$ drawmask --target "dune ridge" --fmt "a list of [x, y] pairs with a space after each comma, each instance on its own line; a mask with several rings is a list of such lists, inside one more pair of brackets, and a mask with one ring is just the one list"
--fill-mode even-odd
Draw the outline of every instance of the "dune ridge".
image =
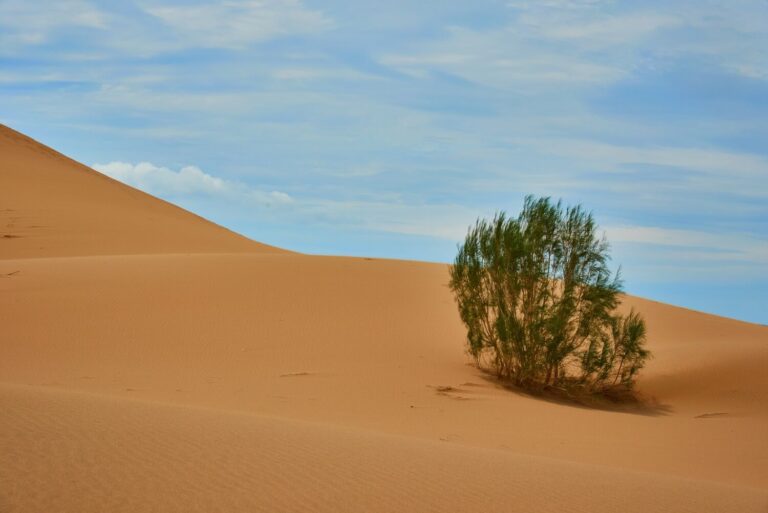
[[252, 241], [176, 206], [123, 184], [73, 160], [0, 123], [0, 258], [18, 258], [112, 254], [180, 253], [199, 252], [286, 252], [281, 249]]
[[378, 259], [309, 256], [263, 246], [94, 172], [13, 131], [0, 127], [0, 234], [19, 235], [0, 242], [0, 455], [0, 511], [394, 511], [766, 511], [768, 502], [768, 328], [628, 296], [624, 307], [637, 307], [647, 318], [653, 359], [640, 377], [640, 392], [655, 401], [650, 409], [621, 411], [597, 410], [542, 400], [508, 390], [469, 364], [464, 352], [464, 332], [448, 288], [446, 265]]

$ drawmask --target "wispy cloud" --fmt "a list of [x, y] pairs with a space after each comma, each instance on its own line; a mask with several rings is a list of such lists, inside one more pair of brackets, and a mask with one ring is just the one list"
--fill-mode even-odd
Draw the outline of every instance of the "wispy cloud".
[[675, 16], [643, 12], [634, 12], [609, 14], [594, 8], [599, 4], [592, 2], [513, 2], [509, 4], [513, 19], [504, 27], [491, 30], [476, 30], [451, 26], [443, 39], [426, 43], [405, 54], [388, 54], [381, 57], [382, 63], [415, 76], [423, 76], [430, 72], [443, 72], [459, 76], [467, 80], [498, 88], [532, 91], [535, 87], [609, 83], [627, 77], [642, 58], [638, 50], [642, 43], [660, 30], [680, 25], [683, 21]]
[[379, 60], [384, 65], [415, 77], [428, 77], [433, 73], [445, 73], [459, 77], [469, 82], [502, 89], [529, 91], [538, 86], [545, 85], [584, 84], [610, 82], [620, 79], [627, 71], [612, 63], [582, 58], [570, 51], [561, 52], [553, 48], [537, 48], [534, 40], [530, 41], [513, 27], [492, 31], [479, 31], [458, 27], [451, 27], [445, 40], [438, 42], [431, 42], [407, 53], [382, 55]]
[[768, 45], [768, 3], [761, 0], [737, 0], [729, 3], [707, 2], [695, 2], [671, 3], [670, 7], [686, 18], [685, 32], [672, 38], [660, 53], [678, 58], [701, 59], [709, 65], [752, 79], [768, 80], [768, 66], [763, 49]]
[[687, 230], [666, 228], [650, 226], [609, 226], [604, 229], [609, 240], [619, 243], [628, 243], [653, 247], [662, 246], [687, 250], [681, 257], [681, 265], [694, 260], [727, 261], [768, 265], [768, 239], [761, 239], [749, 234], [725, 232], [709, 232], [697, 230]]
[[303, 203], [307, 213], [327, 219], [338, 225], [346, 225], [353, 228], [408, 235], [415, 235], [457, 242], [466, 235], [467, 226], [483, 213], [481, 209], [474, 209], [456, 204], [410, 203], [377, 200], [365, 201], [332, 201], [316, 200]]
[[196, 5], [184, 6], [161, 4], [151, 4], [144, 7], [145, 11], [159, 19], [172, 29], [183, 42], [190, 46], [219, 48], [242, 49], [251, 44], [276, 37], [288, 35], [318, 33], [331, 29], [334, 25], [332, 20], [320, 11], [306, 8], [299, 0], [245, 0], [241, 1], [213, 2]]
[[147, 162], [141, 162], [136, 164], [115, 161], [104, 164], [93, 164], [93, 169], [133, 187], [158, 196], [167, 197], [204, 194], [225, 202], [235, 198], [267, 205], [278, 203], [290, 203], [293, 199], [287, 194], [280, 191], [265, 192], [248, 186], [244, 184], [218, 178], [204, 172], [196, 166], [186, 166], [176, 171]]
[[626, 45], [630, 42], [647, 37], [659, 30], [684, 24], [683, 20], [667, 15], [661, 15], [649, 13], [640, 13], [635, 15], [613, 16], [605, 16], [592, 21], [576, 20], [565, 20], [556, 24], [547, 23], [544, 19], [530, 19], [526, 21], [538, 29], [538, 33], [544, 38], [555, 40], [562, 40], [571, 44], [575, 43], [583, 45], [588, 48], [599, 48], [608, 45]]
[[587, 141], [557, 139], [548, 141], [549, 151], [573, 157], [606, 161], [622, 164], [633, 164], [642, 163], [685, 168], [707, 173], [721, 174], [726, 173], [745, 174], [755, 177], [768, 175], [768, 158], [758, 154], [718, 150], [703, 148], [623, 146]]
[[[156, 1], [139, 2], [131, 17], [120, 9], [114, 13], [108, 6], [96, 5], [104, 2], [84, 0], [57, 0], [53, 2], [14, 0], [4, 0], [0, 5], [0, 54], [16, 51], [21, 48], [52, 43], [67, 36], [67, 29], [99, 29], [99, 37], [88, 40], [87, 50], [74, 52], [66, 48], [50, 48], [54, 52], [74, 60], [104, 60], [116, 52], [142, 57], [149, 57], [157, 54], [199, 48], [219, 48], [233, 50], [241, 50], [258, 43], [281, 37], [317, 34], [333, 29], [334, 21], [322, 11], [308, 8], [299, 0], [230, 0], [223, 2], [211, 1], [189, 5]], [[135, 12], [142, 12], [147, 19], [136, 18]], [[130, 3], [120, 7], [131, 9]]]
[[48, 41], [50, 36], [54, 31], [68, 27], [77, 27], [89, 29], [106, 29], [109, 17], [106, 13], [85, 0], [62, 0], [48, 4], [23, 0], [4, 0], [0, 5], [0, 53], [15, 51], [19, 48], [28, 45], [39, 45]]

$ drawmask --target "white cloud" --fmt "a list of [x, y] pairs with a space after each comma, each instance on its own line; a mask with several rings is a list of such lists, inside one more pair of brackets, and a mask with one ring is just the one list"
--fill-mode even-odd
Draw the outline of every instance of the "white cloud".
[[249, 201], [268, 205], [289, 203], [293, 201], [289, 195], [280, 191], [265, 192], [240, 183], [226, 180], [208, 174], [194, 166], [186, 166], [176, 171], [147, 162], [141, 162], [135, 165], [130, 163], [115, 161], [105, 164], [93, 164], [93, 169], [133, 187], [158, 196], [184, 196], [202, 194], [219, 198], [226, 202], [233, 199]]
[[715, 2], [697, 2], [681, 4], [670, 3], [670, 7], [686, 14], [688, 32], [686, 37], [675, 39], [674, 44], [666, 45], [663, 49], [664, 53], [677, 58], [700, 59], [724, 70], [741, 75], [747, 78], [764, 80], [768, 79], [768, 62], [765, 58], [764, 48], [768, 45], [768, 3], [762, 0], [740, 0], [725, 3]]
[[551, 139], [544, 143], [532, 140], [527, 142], [537, 145], [543, 150], [561, 155], [595, 161], [599, 161], [617, 164], [650, 164], [684, 168], [704, 172], [719, 174], [758, 176], [768, 176], [768, 158], [761, 155], [703, 148], [667, 147], [638, 147], [614, 145], [585, 140], [563, 139]]
[[714, 233], [696, 230], [686, 230], [647, 226], [614, 226], [605, 228], [606, 235], [611, 242], [630, 243], [687, 249], [683, 256], [688, 259], [707, 260], [727, 260], [751, 263], [768, 264], [768, 240], [763, 240], [750, 235], [734, 233]]
[[190, 6], [180, 6], [153, 4], [144, 7], [146, 12], [161, 20], [172, 29], [183, 42], [193, 46], [238, 49], [244, 48], [253, 43], [291, 34], [311, 34], [325, 31], [333, 27], [333, 21], [320, 11], [307, 9], [299, 0], [257, 0], [231, 1], [208, 3]]
[[374, 201], [319, 201], [312, 203], [306, 203], [305, 208], [314, 215], [320, 216], [338, 225], [346, 225], [374, 231], [423, 236], [454, 241], [462, 240], [466, 236], [467, 228], [484, 212], [456, 204], [433, 204], [421, 202], [407, 203], [392, 201], [372, 200]]
[[57, 49], [57, 57], [72, 60], [102, 60], [114, 58], [116, 52], [142, 57], [189, 48], [208, 48], [243, 49], [252, 44], [282, 36], [320, 33], [334, 28], [333, 20], [321, 11], [306, 8], [300, 0], [229, 0], [188, 5], [169, 4], [159, 0], [147, 0], [138, 6], [167, 27], [159, 30], [156, 24], [147, 23], [146, 17], [111, 11], [114, 7], [108, 3], [97, 7], [87, 0], [57, 0], [48, 2], [25, 0], [1, 0], [0, 5], [0, 54], [13, 53], [23, 48], [49, 42], [63, 29], [101, 29], [100, 37], [87, 39], [87, 50], [73, 50], [68, 43]]
[[768, 240], [759, 238], [752, 234], [732, 232], [708, 232], [699, 230], [677, 229], [649, 226], [625, 226], [609, 226], [605, 228], [606, 236], [613, 246], [613, 255], [617, 262], [632, 262], [627, 268], [629, 280], [636, 283], [721, 283], [731, 285], [738, 281], [752, 281], [763, 278], [762, 270], [768, 266]]
[[47, 42], [52, 32], [63, 27], [76, 27], [98, 29], [103, 29], [107, 28], [108, 16], [85, 0], [59, 0], [55, 2], [34, 2], [27, 0], [4, 0], [0, 5], [0, 53], [11, 51], [20, 46], [37, 45]]
[[509, 0], [506, 6], [520, 10], [535, 10], [547, 8], [566, 9], [572, 10], [577, 9], [593, 8], [610, 2], [610, 0]]
[[535, 85], [587, 85], [613, 82], [631, 76], [638, 68], [664, 66], [673, 61], [704, 61], [713, 67], [753, 79], [768, 80], [768, 66], [763, 49], [768, 45], [768, 3], [760, 0], [747, 0], [729, 3], [682, 0], [648, 8], [641, 3], [617, 5], [609, 1], [524, 0], [507, 2], [512, 15], [505, 27], [489, 30], [476, 30], [454, 27], [448, 29], [445, 37], [422, 43], [406, 52], [383, 54], [379, 61], [413, 77], [428, 77], [430, 70], [453, 74], [470, 81], [500, 88], [535, 91]]
[[[612, 173], [616, 179], [608, 180], [601, 178], [581, 183], [575, 182], [568, 185], [574, 188], [597, 188], [638, 195], [641, 190], [652, 191], [657, 197], [660, 190], [677, 190], [681, 198], [696, 197], [696, 193], [728, 193], [747, 198], [768, 198], [768, 158], [762, 155], [709, 148], [652, 146], [648, 147], [624, 146], [587, 140], [554, 138], [548, 139], [526, 139], [515, 139], [514, 142], [534, 149], [543, 155], [557, 155], [578, 163], [580, 168]], [[665, 169], [672, 180], [658, 180], [654, 183], [638, 178], [637, 166], [657, 166]], [[627, 174], [627, 180], [621, 180], [621, 174]], [[714, 204], [711, 209], [720, 208]]]
[[649, 41], [660, 30], [680, 25], [683, 19], [673, 15], [637, 12], [610, 14], [595, 9], [596, 2], [514, 2], [509, 5], [515, 13], [512, 20], [503, 28], [490, 30], [473, 30], [457, 27], [449, 28], [444, 39], [430, 42], [408, 53], [382, 55], [380, 62], [413, 76], [424, 76], [430, 71], [438, 71], [457, 75], [469, 81], [497, 87], [535, 91], [539, 85], [587, 85], [617, 81], [629, 75], [641, 59], [642, 41]]
[[610, 63], [599, 62], [580, 57], [572, 52], [539, 46], [525, 37], [514, 27], [492, 31], [477, 31], [455, 27], [450, 29], [448, 38], [444, 41], [434, 42], [407, 54], [385, 54], [378, 59], [382, 64], [415, 77], [427, 76], [431, 72], [449, 73], [471, 82], [504, 89], [533, 89], [539, 84], [585, 84], [614, 81], [624, 76], [625, 70]]
[[373, 80], [379, 78], [374, 75], [357, 71], [347, 68], [340, 67], [333, 65], [327, 65], [324, 67], [294, 67], [278, 68], [270, 71], [270, 76], [276, 80], [295, 81], [299, 82], [317, 80], [331, 80], [335, 81], [344, 80]]
[[589, 46], [600, 46], [608, 44], [626, 44], [627, 41], [640, 39], [658, 30], [675, 26], [681, 24], [681, 20], [675, 17], [666, 15], [642, 14], [627, 16], [612, 16], [597, 20], [579, 23], [563, 22], [563, 23], [543, 25], [539, 27], [541, 35], [547, 38], [560, 39], [572, 42], [576, 41]]

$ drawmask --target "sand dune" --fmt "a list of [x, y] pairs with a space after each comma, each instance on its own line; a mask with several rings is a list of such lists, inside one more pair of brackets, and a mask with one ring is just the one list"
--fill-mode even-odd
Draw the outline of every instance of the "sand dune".
[[[768, 329], [633, 297], [626, 300], [646, 315], [654, 358], [641, 377], [640, 391], [656, 400], [653, 407], [634, 411], [600, 411], [541, 400], [506, 390], [470, 365], [463, 352], [463, 331], [447, 286], [445, 265], [374, 259], [310, 256], [285, 252], [249, 241], [186, 212], [99, 175], [5, 128], [0, 134], [0, 192], [0, 211], [10, 204], [16, 220], [1, 229], [22, 237], [0, 240], [0, 453], [10, 455], [0, 459], [0, 511], [394, 511], [767, 511], [768, 500]], [[23, 223], [47, 227], [36, 231]]]
[[16, 257], [21, 258], [84, 255], [207, 252], [258, 252], [282, 250], [254, 242], [168, 203], [126, 186], [70, 159], [5, 126], [0, 124], [0, 258]]

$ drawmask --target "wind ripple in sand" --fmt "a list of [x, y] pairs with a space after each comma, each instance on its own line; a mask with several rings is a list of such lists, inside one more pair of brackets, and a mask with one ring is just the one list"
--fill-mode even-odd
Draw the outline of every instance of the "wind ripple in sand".
[[323, 425], [207, 410], [15, 386], [1, 386], [0, 391], [0, 484], [0, 512], [15, 513], [54, 511], [61, 513], [116, 512], [146, 512], [363, 511], [527, 511], [580, 512], [618, 511], [735, 512], [765, 511], [768, 495], [764, 491], [565, 462], [481, 449], [474, 449]]

